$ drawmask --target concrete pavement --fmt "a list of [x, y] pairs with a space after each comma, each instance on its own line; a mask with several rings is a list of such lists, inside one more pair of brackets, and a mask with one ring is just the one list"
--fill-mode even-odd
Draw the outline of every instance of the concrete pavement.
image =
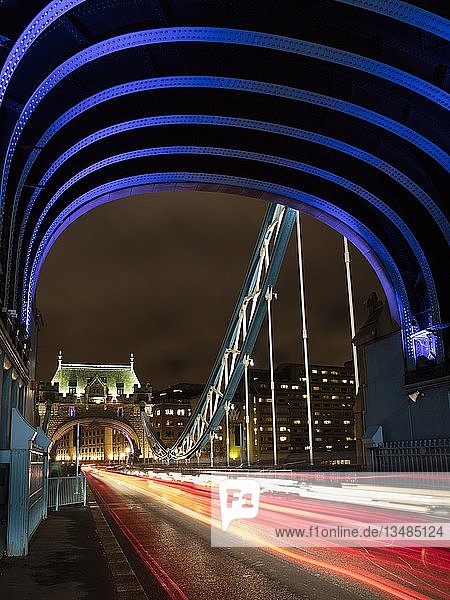
[[146, 600], [147, 598], [95, 501], [90, 497], [89, 505], [85, 508], [78, 506], [63, 507], [59, 512], [50, 511], [47, 520], [40, 525], [30, 541], [29, 556], [22, 558], [3, 557], [0, 561], [0, 595], [1, 599], [35, 600]]

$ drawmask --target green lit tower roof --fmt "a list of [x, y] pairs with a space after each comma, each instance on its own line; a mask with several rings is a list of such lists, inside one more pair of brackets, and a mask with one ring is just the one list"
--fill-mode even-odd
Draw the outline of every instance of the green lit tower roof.
[[107, 386], [109, 395], [130, 395], [134, 393], [134, 385], [141, 386], [140, 382], [134, 370], [134, 356], [131, 352], [129, 364], [98, 364], [76, 363], [64, 363], [61, 350], [58, 356], [58, 366], [51, 382], [52, 384], [59, 383], [59, 392], [64, 395], [76, 393], [78, 395], [84, 395], [87, 385], [96, 379], [101, 381]]

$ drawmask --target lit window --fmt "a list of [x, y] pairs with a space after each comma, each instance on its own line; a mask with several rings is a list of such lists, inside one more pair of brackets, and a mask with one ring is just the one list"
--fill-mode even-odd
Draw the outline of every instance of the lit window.
[[279, 429], [281, 433], [281, 431], [283, 432], [287, 431], [287, 428], [283, 426], [282, 425]]
[[301, 420], [294, 420], [293, 423], [296, 424], [301, 424]]
[[177, 409], [177, 415], [180, 416], [184, 416], [185, 414], [185, 409]]
[[320, 389], [320, 387], [318, 386], [313, 386], [313, 391], [319, 391]]
[[348, 380], [346, 379], [342, 379], [342, 383], [347, 384]]
[[326, 449], [328, 450], [332, 449], [333, 446], [331, 445], [326, 445]]
[[318, 373], [317, 369], [312, 369], [312, 373], [317, 374]]
[[282, 389], [288, 389], [289, 386], [285, 384], [281, 384], [280, 387]]
[[168, 415], [174, 415], [174, 410], [172, 409], [165, 409], [165, 414]]
[[331, 424], [331, 420], [324, 420], [324, 424], [328, 425]]
[[280, 438], [279, 438], [281, 442], [283, 442], [287, 441], [287, 437], [285, 436], [280, 436]]
[[349, 424], [352, 422], [349, 420], [345, 420], [344, 419], [343, 424]]
[[328, 379], [326, 378], [324, 378], [322, 379], [323, 383], [327, 383], [328, 381]]
[[293, 385], [290, 387], [294, 390], [296, 390], [300, 389], [300, 386], [299, 385]]
[[326, 374], [324, 375], [328, 374], [328, 371], [326, 370], [322, 370], [321, 373], [322, 375]]

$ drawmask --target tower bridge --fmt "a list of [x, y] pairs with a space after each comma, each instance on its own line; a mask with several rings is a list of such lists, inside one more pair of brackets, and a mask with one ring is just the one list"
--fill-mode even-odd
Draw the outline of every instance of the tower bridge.
[[[152, 389], [149, 384], [141, 385], [134, 370], [134, 357], [132, 353], [129, 365], [65, 363], [60, 352], [58, 359], [58, 366], [51, 382], [40, 384], [37, 402], [37, 410], [39, 414], [39, 424], [51, 440], [49, 448], [50, 457], [72, 462], [77, 453], [74, 429], [79, 423], [82, 427], [83, 437], [80, 443], [80, 458], [86, 460], [113, 460], [122, 459], [128, 454], [127, 459], [138, 460], [150, 457], [150, 448], [143, 428], [140, 413], [151, 403]], [[89, 437], [94, 437], [95, 442], [89, 445]], [[91, 430], [96, 430], [96, 436], [92, 435]]]
[[244, 0], [218, 2], [129, 0], [101, 3], [91, 0], [18, 0], [0, 21], [0, 147], [2, 162], [0, 193], [2, 216], [0, 251], [1, 352], [0, 485], [3, 518], [14, 499], [13, 451], [27, 452], [33, 444], [44, 454], [50, 442], [34, 425], [37, 330], [34, 297], [40, 270], [54, 241], [75, 220], [94, 207], [118, 198], [157, 191], [210, 190], [260, 198], [269, 206], [237, 305], [203, 394], [185, 430], [170, 449], [160, 442], [141, 411], [141, 419], [154, 455], [175, 461], [193, 457], [209, 443], [243, 374], [265, 313], [270, 318], [270, 304], [289, 235], [304, 212], [333, 227], [365, 254], [383, 286], [388, 304], [381, 308], [374, 300], [370, 318], [354, 340], [358, 348], [361, 378], [358, 402], [361, 418], [360, 439], [368, 446], [450, 438], [449, 345], [450, 299], [448, 292], [449, 239], [448, 200], [450, 125], [449, 49], [450, 23], [440, 2], [359, 0], [258, 2], [250, 5]]

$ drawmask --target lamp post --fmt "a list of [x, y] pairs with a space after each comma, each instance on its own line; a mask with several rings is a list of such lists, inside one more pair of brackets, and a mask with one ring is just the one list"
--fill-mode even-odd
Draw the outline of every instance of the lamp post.
[[302, 328], [303, 350], [305, 372], [306, 384], [306, 395], [307, 403], [308, 425], [309, 451], [310, 465], [314, 466], [313, 440], [312, 415], [311, 401], [310, 382], [308, 348], [308, 337], [306, 317], [306, 308], [304, 282], [303, 263], [303, 257], [301, 231], [300, 217], [300, 213], [297, 211], [296, 220], [297, 243], [298, 257], [299, 278], [300, 288], [301, 307], [302, 319]]
[[226, 464], [228, 468], [230, 465], [230, 447], [229, 426], [229, 419], [230, 403], [227, 401], [224, 406], [225, 413], [226, 427]]
[[210, 465], [213, 469], [214, 465], [214, 432], [211, 432], [210, 435]]
[[247, 464], [249, 467], [251, 463], [250, 452], [250, 425], [249, 402], [249, 366], [253, 366], [253, 360], [246, 354], [243, 359], [244, 371], [245, 395], [245, 413], [246, 435], [246, 444]]
[[354, 367], [355, 385], [355, 395], [358, 395], [359, 385], [359, 376], [358, 365], [357, 350], [353, 340], [356, 334], [354, 312], [353, 295], [351, 275], [351, 266], [350, 268], [351, 259], [347, 239], [344, 235], [343, 239], [344, 243], [344, 258], [346, 274], [347, 290], [349, 309], [350, 324], [352, 343], [352, 351]]
[[273, 346], [272, 318], [271, 309], [271, 303], [274, 298], [276, 299], [276, 293], [275, 295], [271, 286], [267, 291], [265, 297], [267, 304], [268, 327], [269, 349], [270, 374], [271, 384], [272, 425], [273, 431], [273, 448], [274, 466], [278, 465], [277, 450], [277, 434], [276, 417], [275, 394], [274, 371]]
[[80, 444], [80, 423], [77, 423], [76, 428], [76, 463], [75, 474], [78, 478], [79, 472], [79, 464]]

